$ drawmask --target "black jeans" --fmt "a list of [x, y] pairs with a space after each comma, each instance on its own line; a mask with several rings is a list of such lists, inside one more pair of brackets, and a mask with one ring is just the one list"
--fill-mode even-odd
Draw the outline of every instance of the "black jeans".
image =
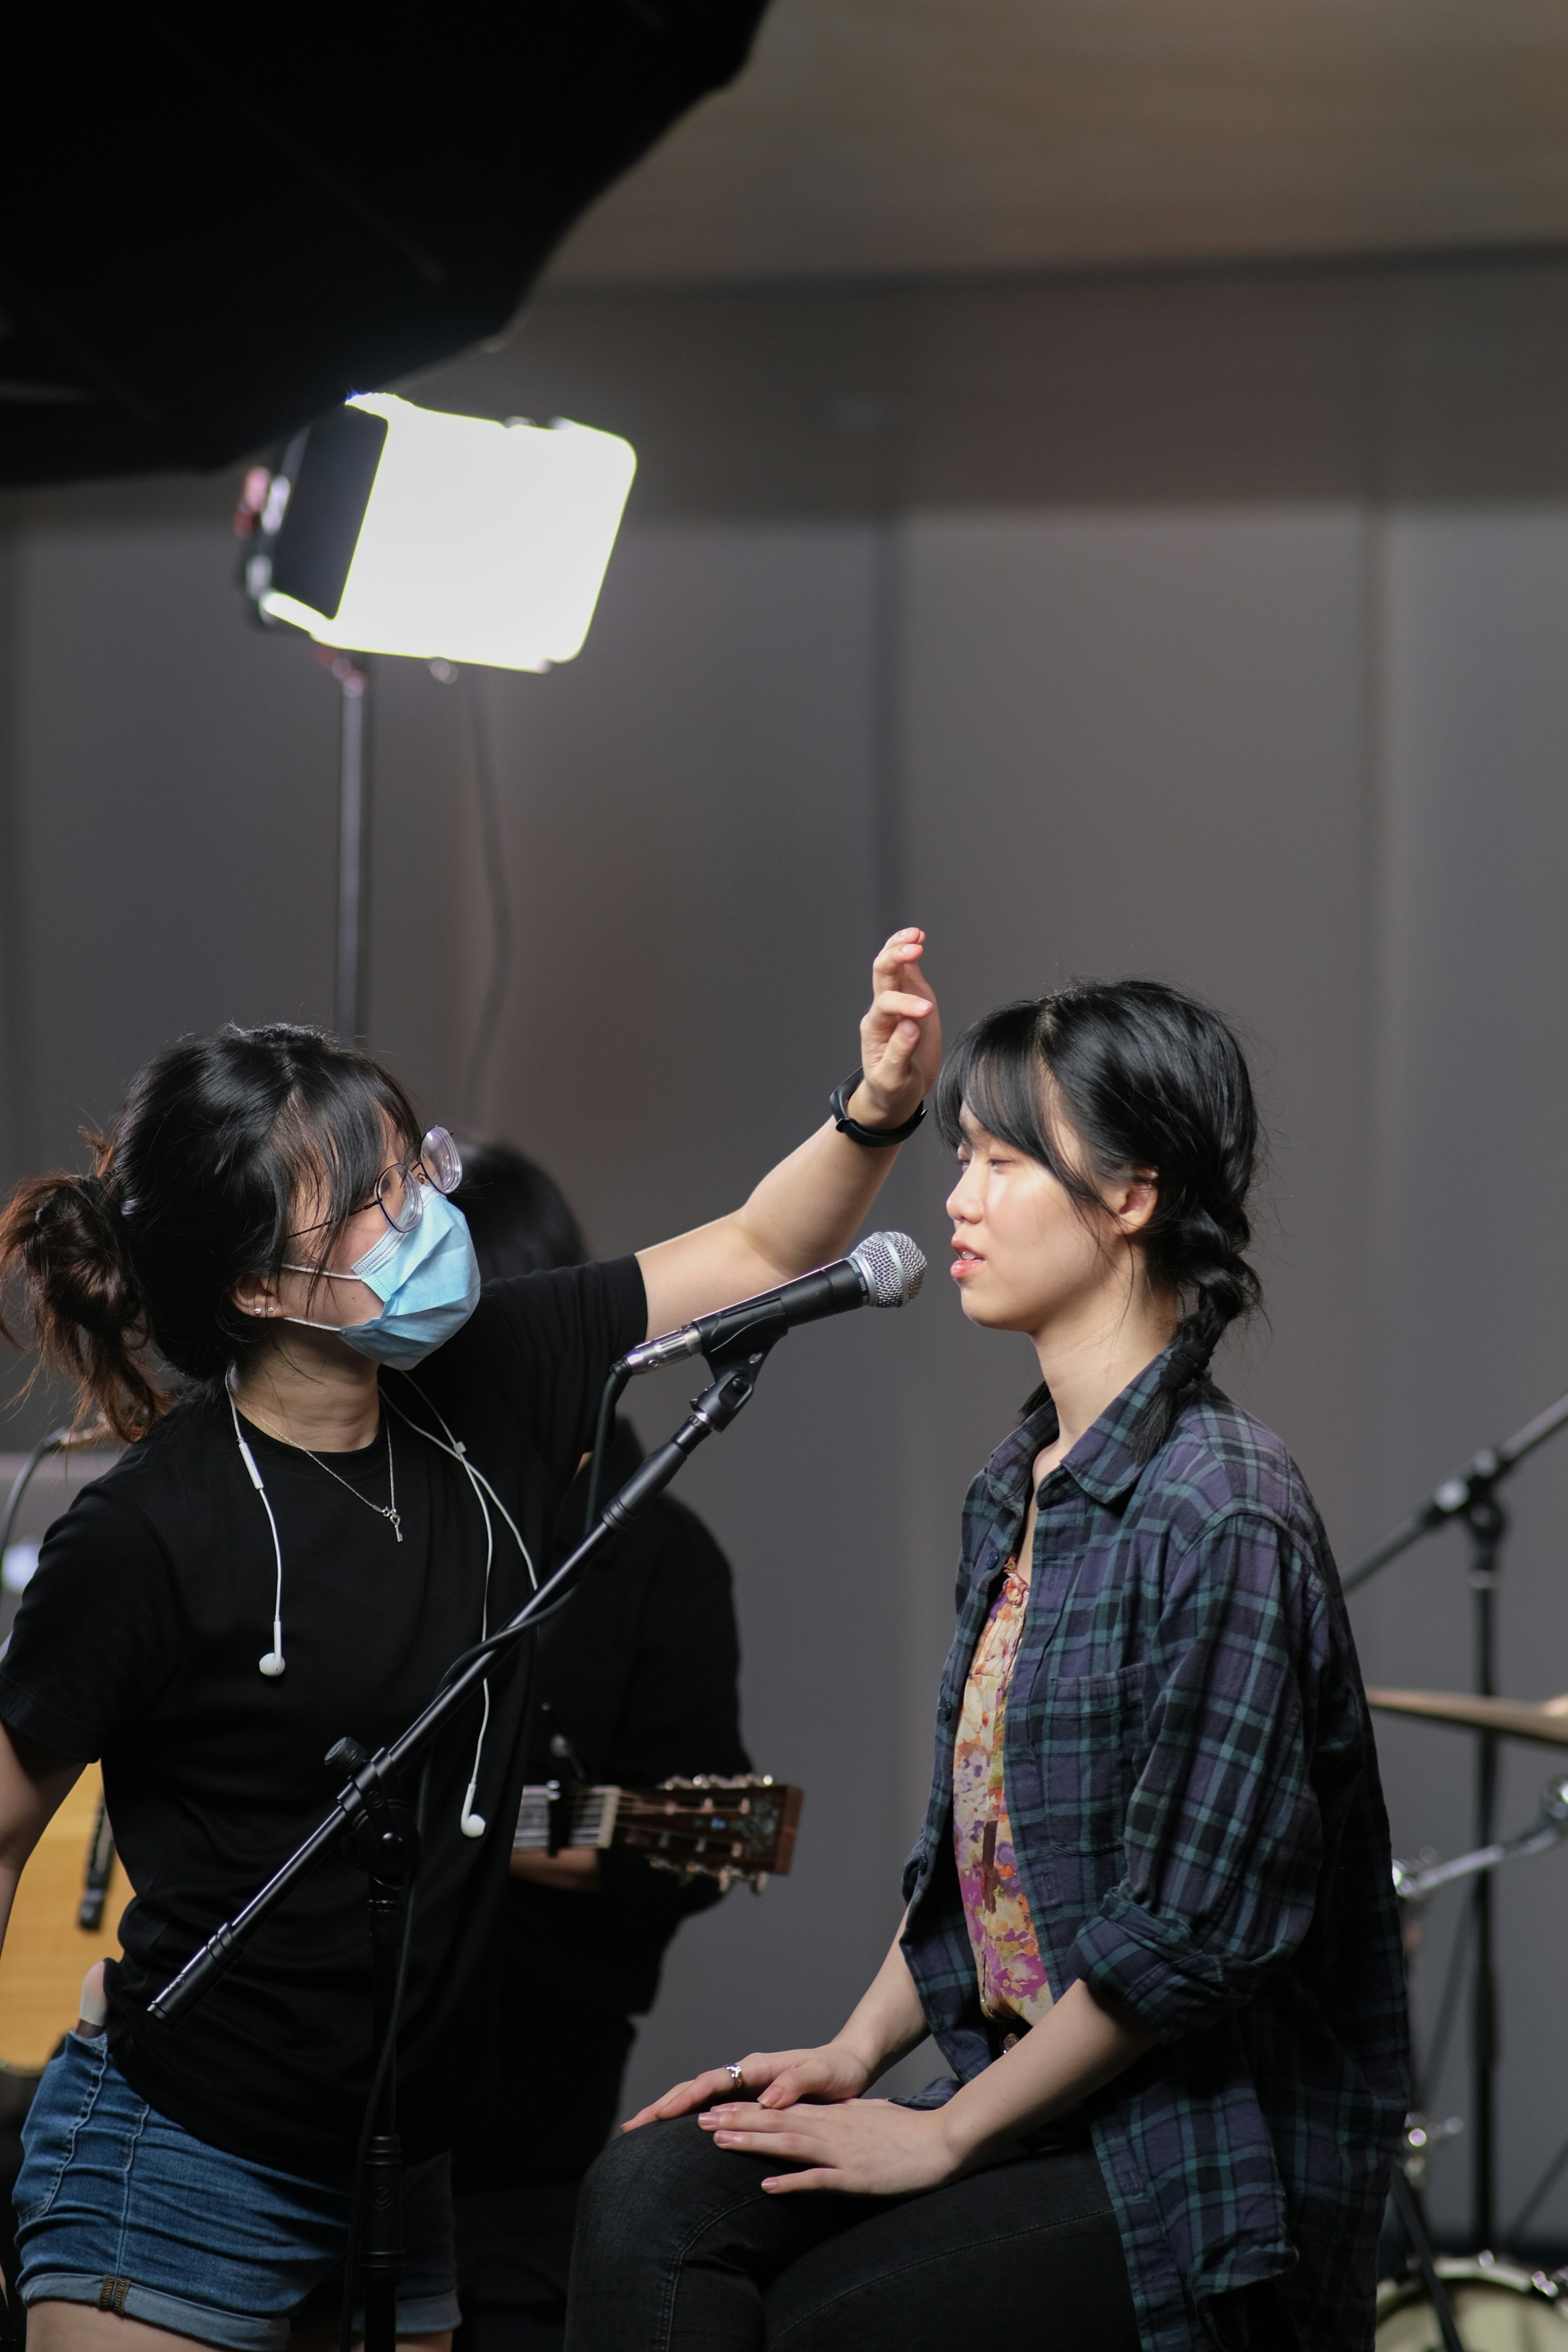
[[1139, 2338], [1116, 2222], [1095, 2157], [1088, 2146], [1013, 2156], [943, 2187], [910, 2198], [870, 2199], [815, 2193], [769, 2197], [759, 2185], [778, 2161], [720, 2149], [690, 2117], [652, 2126], [611, 2143], [584, 2181], [571, 2276], [566, 2352], [1138, 2352]]

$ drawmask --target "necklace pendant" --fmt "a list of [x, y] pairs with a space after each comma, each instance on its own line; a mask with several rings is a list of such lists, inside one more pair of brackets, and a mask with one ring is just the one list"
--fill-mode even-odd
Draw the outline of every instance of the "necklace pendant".
[[385, 1514], [391, 1524], [397, 1542], [400, 1546], [404, 1539], [402, 1535], [400, 1516], [396, 1509], [389, 1507]]

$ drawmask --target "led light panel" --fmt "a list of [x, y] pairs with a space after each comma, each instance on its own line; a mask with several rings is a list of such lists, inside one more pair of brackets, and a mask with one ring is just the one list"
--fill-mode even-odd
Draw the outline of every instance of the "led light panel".
[[423, 409], [388, 394], [357, 396], [349, 405], [385, 420], [387, 429], [338, 610], [332, 618], [277, 590], [260, 597], [263, 611], [304, 629], [320, 644], [353, 650], [539, 671], [575, 656], [585, 638], [635, 470], [636, 454], [621, 437], [559, 420], [547, 428], [458, 416]]

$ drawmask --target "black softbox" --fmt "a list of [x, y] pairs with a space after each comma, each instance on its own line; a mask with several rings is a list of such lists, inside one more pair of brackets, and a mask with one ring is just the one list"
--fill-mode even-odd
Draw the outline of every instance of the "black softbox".
[[286, 434], [357, 391], [375, 389], [500, 331], [576, 215], [699, 98], [738, 72], [766, 0], [514, 0], [504, 5], [292, 11], [72, 8], [38, 0], [6, 23], [6, 125], [0, 142], [0, 482], [15, 484], [224, 465]]

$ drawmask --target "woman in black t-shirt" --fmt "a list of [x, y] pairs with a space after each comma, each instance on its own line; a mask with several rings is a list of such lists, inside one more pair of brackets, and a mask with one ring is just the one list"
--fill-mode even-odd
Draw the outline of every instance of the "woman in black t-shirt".
[[[155, 2026], [147, 2002], [319, 1821], [342, 1776], [322, 1759], [345, 1733], [374, 1750], [430, 1697], [449, 1658], [516, 1612], [547, 1562], [554, 1513], [587, 1443], [606, 1367], [637, 1340], [804, 1271], [846, 1246], [890, 1161], [852, 1131], [901, 1129], [917, 1112], [941, 1052], [916, 930], [882, 950], [847, 1118], [814, 1133], [730, 1216], [630, 1257], [479, 1288], [467, 1229], [446, 1196], [460, 1171], [443, 1129], [421, 1134], [403, 1089], [372, 1060], [300, 1028], [229, 1029], [173, 1047], [139, 1076], [88, 1177], [37, 1178], [17, 1189], [0, 1225], [0, 1265], [25, 1279], [40, 1349], [132, 1444], [50, 1532], [0, 1668], [0, 1922], [36, 1838], [87, 1760], [100, 1757], [117, 1844], [136, 1895], [121, 1926], [124, 1954], [46, 2074], [29, 2122], [16, 2200], [34, 2352], [102, 2352], [130, 2324], [248, 2352], [276, 2352], [345, 2252], [348, 2173], [368, 2082], [368, 1965], [360, 1873], [340, 1853], [322, 1862], [181, 2026]], [[514, 1656], [433, 1748], [400, 2042], [400, 2126], [409, 2166], [399, 2334], [438, 2347], [455, 2318], [444, 2151], [470, 2060], [522, 1775], [523, 1662]]]

